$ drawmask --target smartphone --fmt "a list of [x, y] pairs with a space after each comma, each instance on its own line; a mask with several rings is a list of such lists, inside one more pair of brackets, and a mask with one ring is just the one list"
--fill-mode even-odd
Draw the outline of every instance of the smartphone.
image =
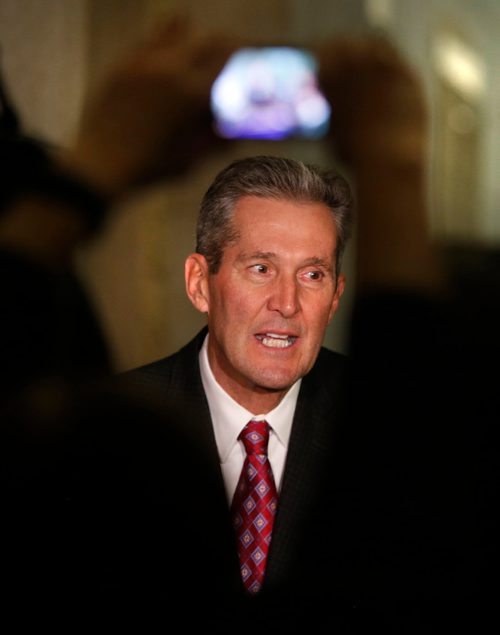
[[331, 110], [330, 105], [318, 87], [316, 58], [309, 50], [293, 47], [274, 46], [258, 48], [244, 48], [237, 51], [231, 56], [212, 86], [211, 95], [211, 105], [216, 133], [221, 137], [233, 139], [264, 139], [277, 140], [294, 137], [317, 139], [325, 135], [328, 130]]

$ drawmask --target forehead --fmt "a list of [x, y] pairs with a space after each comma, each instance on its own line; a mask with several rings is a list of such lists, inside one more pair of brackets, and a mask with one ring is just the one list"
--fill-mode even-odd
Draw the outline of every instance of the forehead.
[[337, 234], [333, 213], [325, 204], [317, 202], [306, 202], [283, 199], [266, 198], [254, 196], [245, 196], [239, 200], [235, 208], [233, 219], [234, 225], [239, 237], [235, 245], [241, 246], [247, 243], [252, 243], [256, 249], [263, 249], [267, 251], [273, 244], [288, 249], [300, 250], [305, 249], [322, 251], [322, 256], [335, 253]]

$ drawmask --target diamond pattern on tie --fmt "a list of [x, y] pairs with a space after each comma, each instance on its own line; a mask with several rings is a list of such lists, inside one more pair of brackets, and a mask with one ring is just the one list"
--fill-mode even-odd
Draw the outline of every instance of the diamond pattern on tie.
[[248, 423], [239, 436], [245, 447], [247, 454], [231, 507], [234, 527], [237, 535], [241, 575], [245, 588], [252, 594], [258, 593], [262, 586], [277, 505], [277, 493], [270, 463], [267, 454], [267, 448], [269, 437], [269, 424], [265, 421], [252, 421]]

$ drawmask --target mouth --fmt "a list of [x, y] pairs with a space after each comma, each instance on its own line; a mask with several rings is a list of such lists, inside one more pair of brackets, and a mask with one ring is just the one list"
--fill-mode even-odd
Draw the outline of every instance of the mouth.
[[291, 347], [295, 342], [298, 338], [296, 336], [289, 334], [281, 334], [270, 332], [265, 333], [260, 333], [255, 335], [256, 339], [260, 341], [265, 347], [270, 348], [276, 348], [283, 349]]

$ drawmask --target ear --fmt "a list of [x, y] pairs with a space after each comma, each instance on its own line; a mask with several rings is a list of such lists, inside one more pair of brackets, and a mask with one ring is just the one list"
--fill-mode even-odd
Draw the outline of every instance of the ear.
[[208, 313], [209, 305], [208, 278], [208, 264], [204, 256], [197, 253], [193, 253], [187, 257], [185, 264], [185, 279], [186, 291], [189, 298], [194, 307], [199, 311], [203, 313]]
[[330, 309], [329, 317], [328, 318], [328, 322], [330, 322], [335, 314], [338, 308], [340, 302], [340, 298], [341, 298], [344, 292], [345, 286], [345, 275], [341, 273], [338, 277], [336, 288]]

